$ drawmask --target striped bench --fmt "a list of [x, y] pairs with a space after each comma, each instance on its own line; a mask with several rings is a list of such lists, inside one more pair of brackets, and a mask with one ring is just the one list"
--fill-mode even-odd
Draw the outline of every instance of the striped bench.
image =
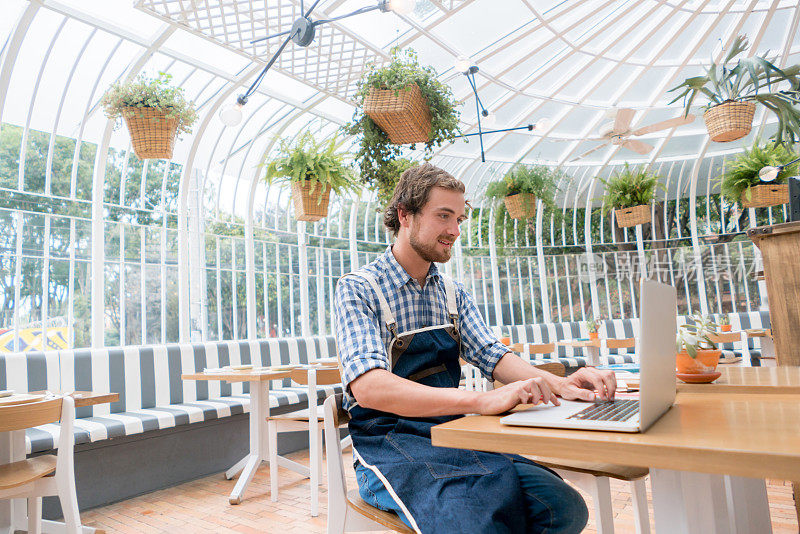
[[[119, 393], [119, 402], [76, 409], [75, 444], [90, 443], [221, 418], [249, 412], [249, 384], [212, 381], [182, 381], [181, 374], [199, 372], [204, 369], [239, 364], [269, 365], [310, 363], [319, 358], [336, 357], [334, 336], [211, 342], [199, 344], [184, 344], [21, 353], [0, 355], [0, 388], [21, 391], [46, 390], [61, 391], [84, 390]], [[307, 407], [308, 402], [306, 386], [293, 385], [289, 379], [274, 382], [270, 392], [270, 406], [275, 414]], [[26, 431], [27, 453], [36, 453], [52, 449], [58, 441], [59, 424], [49, 424]], [[341, 391], [341, 386], [319, 386], [317, 390], [317, 402], [321, 401], [329, 395]]]

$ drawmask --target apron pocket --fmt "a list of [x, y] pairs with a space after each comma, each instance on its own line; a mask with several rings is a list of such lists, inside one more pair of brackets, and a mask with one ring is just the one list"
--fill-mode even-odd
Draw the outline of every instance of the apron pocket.
[[393, 430], [386, 435], [386, 441], [410, 463], [421, 463], [425, 465], [434, 479], [440, 479], [471, 476], [489, 475], [493, 472], [480, 459], [476, 451], [432, 446], [430, 438], [419, 434], [427, 429], [429, 435], [429, 425], [425, 423], [409, 421], [400, 419]]

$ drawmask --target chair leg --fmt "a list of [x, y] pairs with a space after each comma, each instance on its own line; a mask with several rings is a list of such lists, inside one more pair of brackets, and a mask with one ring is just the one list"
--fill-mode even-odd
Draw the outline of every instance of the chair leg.
[[594, 502], [597, 527], [598, 534], [613, 534], [614, 530], [613, 517], [613, 513], [610, 489], [610, 481], [608, 477], [594, 476], [594, 484], [592, 484], [591, 493]]
[[268, 435], [269, 457], [270, 479], [270, 486], [271, 500], [276, 503], [278, 499], [278, 474], [277, 433], [277, 425], [275, 421], [269, 419], [268, 424]]
[[309, 458], [310, 480], [311, 504], [311, 516], [314, 517], [318, 516], [319, 500], [320, 468], [320, 462], [319, 425], [309, 422]]
[[27, 512], [28, 516], [28, 534], [41, 534], [42, 530], [42, 501], [41, 497], [30, 497], [27, 499], [28, 503], [28, 508]]
[[650, 534], [650, 525], [645, 477], [639, 479], [630, 481], [630, 490], [631, 490], [636, 527], [637, 534]]
[[340, 443], [341, 449], [344, 449], [349, 447], [352, 446], [352, 439], [350, 435], [348, 433], [348, 435], [341, 439]]
[[335, 506], [330, 506], [330, 499], [329, 497], [328, 517], [326, 534], [344, 534], [346, 531], [347, 514], [348, 512], [346, 503], [343, 507]]
[[67, 534], [78, 534], [82, 531], [80, 520], [75, 483], [72, 470], [66, 473], [56, 473], [55, 477], [56, 481], [57, 491], [63, 514]]

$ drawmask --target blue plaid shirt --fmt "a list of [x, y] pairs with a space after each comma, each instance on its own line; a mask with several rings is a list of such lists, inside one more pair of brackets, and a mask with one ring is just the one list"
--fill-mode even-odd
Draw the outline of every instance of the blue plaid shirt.
[[[387, 349], [391, 341], [391, 335], [386, 326], [386, 318], [382, 316], [377, 295], [370, 284], [363, 277], [347, 276], [339, 280], [334, 298], [334, 307], [337, 347], [342, 369], [342, 382], [345, 390], [344, 407], [348, 410], [355, 402], [349, 391], [349, 384], [359, 376], [375, 368], [390, 370], [390, 360]], [[423, 289], [398, 263], [389, 247], [383, 255], [363, 268], [374, 275], [395, 317], [398, 334], [421, 328], [451, 323], [446, 308], [446, 299], [444, 283], [435, 264], [431, 264]], [[508, 352], [508, 348], [500, 342], [483, 320], [471, 296], [459, 282], [455, 282], [459, 319], [459, 329], [462, 340], [462, 358], [480, 369], [484, 376], [491, 379], [495, 365]]]

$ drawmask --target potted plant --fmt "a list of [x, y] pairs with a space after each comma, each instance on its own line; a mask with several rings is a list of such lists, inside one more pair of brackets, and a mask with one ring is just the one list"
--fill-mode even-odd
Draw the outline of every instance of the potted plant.
[[175, 139], [179, 133], [188, 133], [198, 117], [192, 102], [185, 99], [183, 89], [169, 85], [172, 76], [160, 71], [157, 78], [150, 78], [143, 74], [132, 81], [115, 83], [106, 91], [100, 102], [107, 117], [114, 120], [124, 119], [130, 134], [134, 151], [139, 159], [172, 158]]
[[648, 171], [646, 167], [632, 167], [625, 163], [624, 168], [616, 173], [607, 180], [600, 178], [606, 189], [603, 199], [603, 208], [606, 214], [613, 208], [619, 228], [629, 227], [650, 222], [651, 218], [650, 204], [654, 200], [656, 187], [663, 187], [659, 182], [659, 176]]
[[708, 101], [703, 117], [711, 140], [717, 142], [728, 142], [744, 137], [751, 130], [756, 101], [760, 103], [778, 116], [778, 128], [774, 138], [780, 145], [786, 141], [793, 144], [800, 139], [800, 80], [800, 64], [780, 69], [769, 60], [761, 56], [739, 57], [750, 47], [747, 38], [740, 35], [734, 40], [728, 53], [719, 66], [712, 60], [704, 75], [689, 78], [671, 90], [680, 92], [670, 103], [684, 99], [684, 112], [687, 117], [691, 106], [698, 94], [702, 94]]
[[725, 313], [720, 315], [719, 323], [721, 332], [730, 332], [732, 328], [729, 314]]
[[394, 170], [389, 164], [401, 154], [403, 143], [424, 143], [426, 156], [430, 156], [434, 148], [452, 140], [459, 134], [457, 103], [449, 87], [437, 79], [436, 72], [430, 67], [421, 66], [414, 51], [409, 49], [402, 53], [396, 48], [392, 48], [390, 62], [382, 67], [371, 63], [360, 81], [355, 95], [356, 109], [352, 122], [342, 128], [346, 134], [360, 136], [359, 149], [355, 157], [359, 164], [361, 178], [364, 182], [374, 184], [388, 181]]
[[376, 191], [379, 205], [381, 209], [386, 207], [392, 199], [397, 183], [404, 172], [409, 169], [420, 164], [407, 158], [398, 158], [388, 162], [387, 165], [388, 172], [377, 179], [374, 185], [374, 190]]
[[544, 165], [524, 165], [520, 164], [513, 167], [501, 180], [490, 182], [487, 186], [485, 195], [491, 199], [503, 198], [505, 207], [512, 219], [527, 219], [533, 217], [536, 213], [536, 199], [540, 199], [544, 205], [556, 212], [557, 208], [554, 199], [558, 188], [557, 183], [563, 176], [560, 172]]
[[711, 336], [718, 330], [718, 325], [712, 322], [709, 316], [694, 315], [690, 317], [693, 322], [679, 326], [676, 343], [677, 347], [676, 365], [678, 374], [709, 374], [714, 372], [719, 361], [721, 351], [716, 348], [716, 344], [711, 340]]
[[760, 169], [769, 166], [781, 166], [795, 159], [795, 155], [784, 146], [773, 142], [762, 143], [757, 139], [751, 148], [745, 150], [737, 155], [733, 161], [725, 164], [724, 171], [718, 179], [722, 194], [732, 202], [740, 202], [743, 208], [763, 207], [788, 203], [789, 199], [788, 186], [786, 182], [786, 177], [798, 173], [798, 164], [789, 165], [771, 182], [762, 182], [759, 176]]
[[602, 324], [602, 319], [596, 318], [592, 319], [587, 319], [584, 323], [587, 329], [590, 340], [594, 340], [599, 339], [599, 329]]
[[290, 182], [292, 189], [292, 196], [295, 209], [295, 219], [302, 221], [317, 221], [327, 216], [330, 192], [332, 190], [339, 194], [359, 189], [353, 170], [345, 162], [345, 155], [336, 151], [337, 145], [335, 137], [326, 143], [317, 143], [310, 131], [306, 131], [300, 136], [295, 144], [291, 145], [284, 140], [280, 141], [280, 155], [267, 165], [265, 180], [269, 183]]

